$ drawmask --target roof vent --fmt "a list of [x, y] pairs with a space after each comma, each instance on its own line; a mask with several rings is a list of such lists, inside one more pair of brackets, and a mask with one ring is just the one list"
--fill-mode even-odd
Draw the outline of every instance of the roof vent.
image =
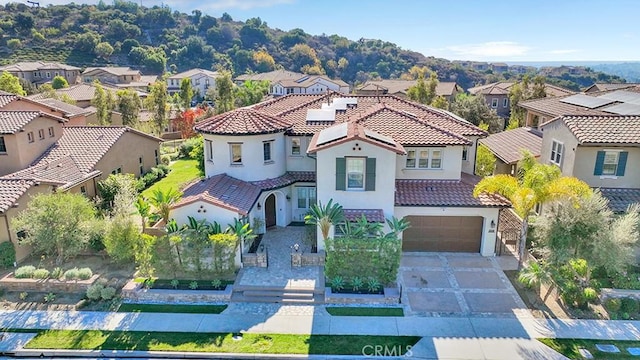
[[433, 186], [427, 186], [426, 189], [426, 191], [433, 192], [437, 189]]

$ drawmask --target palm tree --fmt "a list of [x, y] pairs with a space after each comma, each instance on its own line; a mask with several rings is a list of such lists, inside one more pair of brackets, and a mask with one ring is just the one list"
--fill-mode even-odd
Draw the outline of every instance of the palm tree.
[[258, 236], [253, 233], [253, 229], [251, 229], [250, 225], [245, 221], [234, 218], [234, 224], [228, 224], [228, 228], [226, 230], [227, 233], [235, 234], [238, 238], [241, 243], [246, 247], [248, 245], [244, 242], [252, 241]]
[[166, 223], [165, 228], [166, 233], [170, 243], [174, 245], [178, 259], [179, 265], [182, 266], [182, 261], [180, 251], [180, 244], [182, 241], [182, 237], [181, 230], [174, 219], [172, 219]]
[[548, 297], [555, 286], [555, 283], [552, 276], [551, 269], [546, 262], [530, 261], [520, 272], [518, 276], [518, 281], [529, 287], [538, 287], [542, 285], [547, 286], [547, 290], [542, 302], [545, 303]]
[[142, 233], [144, 233], [146, 229], [147, 220], [151, 214], [151, 208], [149, 203], [141, 196], [140, 197], [139, 196], [134, 204], [138, 212], [141, 217]]
[[537, 163], [530, 153], [524, 152], [517, 178], [510, 175], [501, 174], [483, 178], [474, 188], [473, 195], [477, 197], [484, 193], [489, 194], [497, 194], [505, 197], [510, 201], [515, 212], [522, 220], [519, 248], [519, 261], [518, 270], [522, 269], [526, 247], [529, 216], [537, 204], [541, 204], [553, 200], [567, 199], [576, 200], [580, 197], [592, 195], [592, 190], [586, 183], [574, 177], [563, 177], [560, 170], [557, 166]]
[[160, 188], [153, 191], [152, 196], [149, 200], [151, 203], [159, 213], [165, 224], [168, 224], [169, 220], [169, 216], [171, 207], [174, 204], [182, 197], [182, 193], [172, 188], [170, 188], [163, 192]]
[[337, 203], [333, 203], [331, 198], [324, 207], [320, 201], [318, 205], [314, 204], [310, 207], [309, 213], [304, 218], [306, 224], [315, 225], [319, 227], [321, 231], [324, 241], [328, 238], [330, 229], [332, 225], [344, 220], [344, 215], [342, 206]]
[[386, 219], [387, 224], [390, 228], [391, 232], [385, 235], [385, 237], [390, 238], [397, 239], [400, 234], [411, 226], [409, 222], [405, 218], [399, 219], [395, 217], [390, 218], [392, 219]]

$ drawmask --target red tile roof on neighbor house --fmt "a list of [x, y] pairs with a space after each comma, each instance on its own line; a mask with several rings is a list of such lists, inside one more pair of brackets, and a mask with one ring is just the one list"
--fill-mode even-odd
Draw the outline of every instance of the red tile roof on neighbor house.
[[281, 119], [255, 110], [251, 108], [241, 108], [205, 119], [197, 123], [194, 127], [195, 130], [202, 133], [221, 135], [246, 135], [265, 134], [283, 132], [291, 127], [291, 123]]
[[479, 179], [477, 177], [462, 173], [461, 180], [440, 180], [420, 179], [416, 180], [400, 179], [396, 180], [395, 206], [459, 207], [510, 207], [510, 202], [501, 196], [497, 195], [482, 194], [476, 198], [472, 195], [474, 187], [477, 183]]
[[600, 188], [599, 190], [603, 196], [609, 200], [609, 207], [613, 212], [618, 213], [623, 213], [627, 211], [629, 206], [635, 203], [640, 203], [640, 188]]
[[532, 153], [535, 157], [539, 157], [541, 153], [542, 143], [542, 132], [528, 127], [522, 127], [493, 134], [485, 138], [479, 140], [479, 143], [486, 146], [501, 160], [507, 164], [512, 164], [517, 162], [523, 157], [521, 152], [523, 149]]
[[636, 145], [640, 144], [640, 116], [637, 115], [633, 116], [617, 115], [579, 116], [572, 115], [570, 116], [560, 116], [545, 123], [540, 126], [543, 130], [547, 125], [557, 122], [563, 122], [581, 144], [631, 144]]
[[[406, 94], [407, 90], [416, 84], [417, 80], [384, 79], [384, 80], [367, 81], [356, 90], [356, 92], [362, 91], [369, 92], [377, 92], [381, 94]], [[456, 92], [461, 90], [456, 82], [438, 82], [436, 89], [436, 96], [450, 96], [455, 95]]]
[[38, 111], [0, 111], [0, 134], [13, 134], [19, 131], [30, 122], [39, 117], [43, 117], [52, 119], [62, 123], [66, 122], [68, 120]]
[[0, 214], [5, 212], [14, 205], [19, 198], [32, 186], [37, 182], [33, 180], [28, 180], [4, 179], [0, 179]]

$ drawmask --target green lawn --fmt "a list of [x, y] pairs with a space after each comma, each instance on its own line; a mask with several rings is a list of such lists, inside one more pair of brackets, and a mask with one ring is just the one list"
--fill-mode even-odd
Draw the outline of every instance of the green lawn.
[[213, 314], [219, 314], [227, 308], [227, 305], [184, 305], [162, 304], [144, 304], [124, 303], [120, 305], [117, 311], [120, 312], [138, 312], [161, 313], [190, 313]]
[[391, 317], [404, 317], [403, 308], [390, 308], [368, 307], [325, 307], [328, 313], [333, 316], [368, 316]]
[[171, 170], [167, 176], [143, 191], [142, 194], [145, 198], [150, 198], [152, 193], [157, 189], [164, 191], [170, 188], [177, 190], [180, 190], [186, 184], [201, 176], [197, 167], [197, 160], [189, 159], [180, 159], [170, 164], [169, 167]]
[[[609, 359], [613, 360], [622, 359], [638, 359], [638, 356], [631, 356], [625, 348], [632, 347], [640, 347], [640, 341], [625, 341], [603, 340], [564, 339], [546, 339], [537, 339], [541, 342], [567, 357], [571, 359], [583, 359], [583, 357], [579, 354], [578, 349], [583, 348], [589, 350], [595, 359]], [[596, 349], [595, 344], [611, 344], [615, 345], [620, 349], [621, 353], [607, 353], [601, 352]]]
[[210, 352], [237, 353], [301, 354], [346, 355], [362, 355], [363, 351], [377, 345], [386, 346], [390, 348], [402, 350], [402, 355], [421, 338], [420, 337], [406, 336], [396, 336], [320, 335], [258, 334], [243, 334], [242, 340], [232, 340], [233, 333], [202, 333], [104, 331], [94, 330], [49, 330], [41, 332], [24, 347], [30, 349], [123, 350]]

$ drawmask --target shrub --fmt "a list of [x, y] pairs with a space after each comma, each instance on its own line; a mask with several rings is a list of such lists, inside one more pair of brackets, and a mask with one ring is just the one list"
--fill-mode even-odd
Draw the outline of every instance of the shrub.
[[356, 292], [360, 290], [363, 286], [364, 285], [364, 281], [359, 277], [354, 277], [351, 282], [352, 288], [353, 291]]
[[176, 279], [172, 279], [171, 282], [171, 286], [175, 289], [177, 289], [179, 285], [180, 281]]
[[345, 284], [344, 279], [340, 276], [336, 276], [331, 279], [331, 288], [334, 290], [339, 291], [343, 289]]
[[32, 278], [34, 273], [36, 269], [34, 266], [28, 265], [27, 266], [23, 266], [16, 269], [14, 273], [15, 278]]
[[216, 289], [218, 289], [222, 287], [222, 281], [219, 279], [215, 279], [211, 281], [211, 286]]
[[589, 303], [593, 303], [598, 297], [598, 293], [597, 292], [594, 288], [588, 287], [583, 290], [583, 297], [585, 301]]
[[62, 268], [58, 267], [54, 268], [50, 275], [51, 278], [54, 279], [59, 279], [63, 276], [63, 272]]
[[38, 269], [33, 272], [33, 277], [36, 279], [46, 279], [49, 277], [50, 273], [48, 270], [44, 269]]
[[106, 287], [101, 290], [101, 294], [100, 295], [101, 299], [106, 301], [110, 300], [114, 298], [116, 293], [116, 289], [112, 287]]
[[620, 311], [621, 305], [621, 299], [617, 298], [608, 298], [604, 303], [604, 305], [608, 312], [612, 313], [616, 313]]
[[376, 278], [370, 277], [367, 282], [367, 285], [368, 291], [373, 293], [378, 291], [380, 289], [381, 285], [379, 281]]
[[93, 274], [91, 269], [87, 267], [88, 268], [82, 268], [78, 270], [78, 278], [81, 280], [86, 280], [90, 279], [93, 275]]
[[171, 170], [168, 165], [162, 164], [160, 164], [155, 167], [163, 171], [164, 176], [166, 176]]
[[197, 290], [198, 288], [198, 282], [196, 281], [191, 281], [189, 284], [189, 288], [192, 290]]
[[190, 154], [197, 145], [198, 143], [202, 141], [201, 137], [193, 137], [183, 142], [178, 149], [180, 158], [189, 158]]
[[65, 271], [63, 276], [65, 280], [77, 280], [79, 277], [79, 272], [78, 268], [73, 268], [66, 271]]
[[28, 293], [26, 292], [21, 292], [19, 295], [20, 300], [23, 301], [27, 299], [28, 295]]
[[154, 174], [156, 180], [158, 180], [164, 177], [165, 176], [165, 172], [161, 169], [157, 167], [153, 167], [152, 169], [151, 167], [150, 173]]
[[16, 254], [14, 246], [11, 242], [8, 241], [0, 243], [0, 266], [7, 268], [13, 266], [16, 260]]
[[166, 155], [161, 155], [161, 163], [165, 165], [169, 165], [171, 161], [172, 160], [170, 155], [164, 154]]
[[640, 309], [638, 302], [638, 301], [633, 298], [623, 298], [621, 301], [620, 311], [624, 313], [627, 313], [632, 316], [636, 314], [637, 314]]
[[99, 284], [95, 284], [88, 287], [86, 293], [86, 297], [92, 301], [96, 301], [101, 299], [101, 293], [104, 288], [103, 286]]
[[50, 303], [55, 301], [56, 297], [56, 295], [55, 294], [50, 292], [44, 296], [44, 302], [46, 303]]

